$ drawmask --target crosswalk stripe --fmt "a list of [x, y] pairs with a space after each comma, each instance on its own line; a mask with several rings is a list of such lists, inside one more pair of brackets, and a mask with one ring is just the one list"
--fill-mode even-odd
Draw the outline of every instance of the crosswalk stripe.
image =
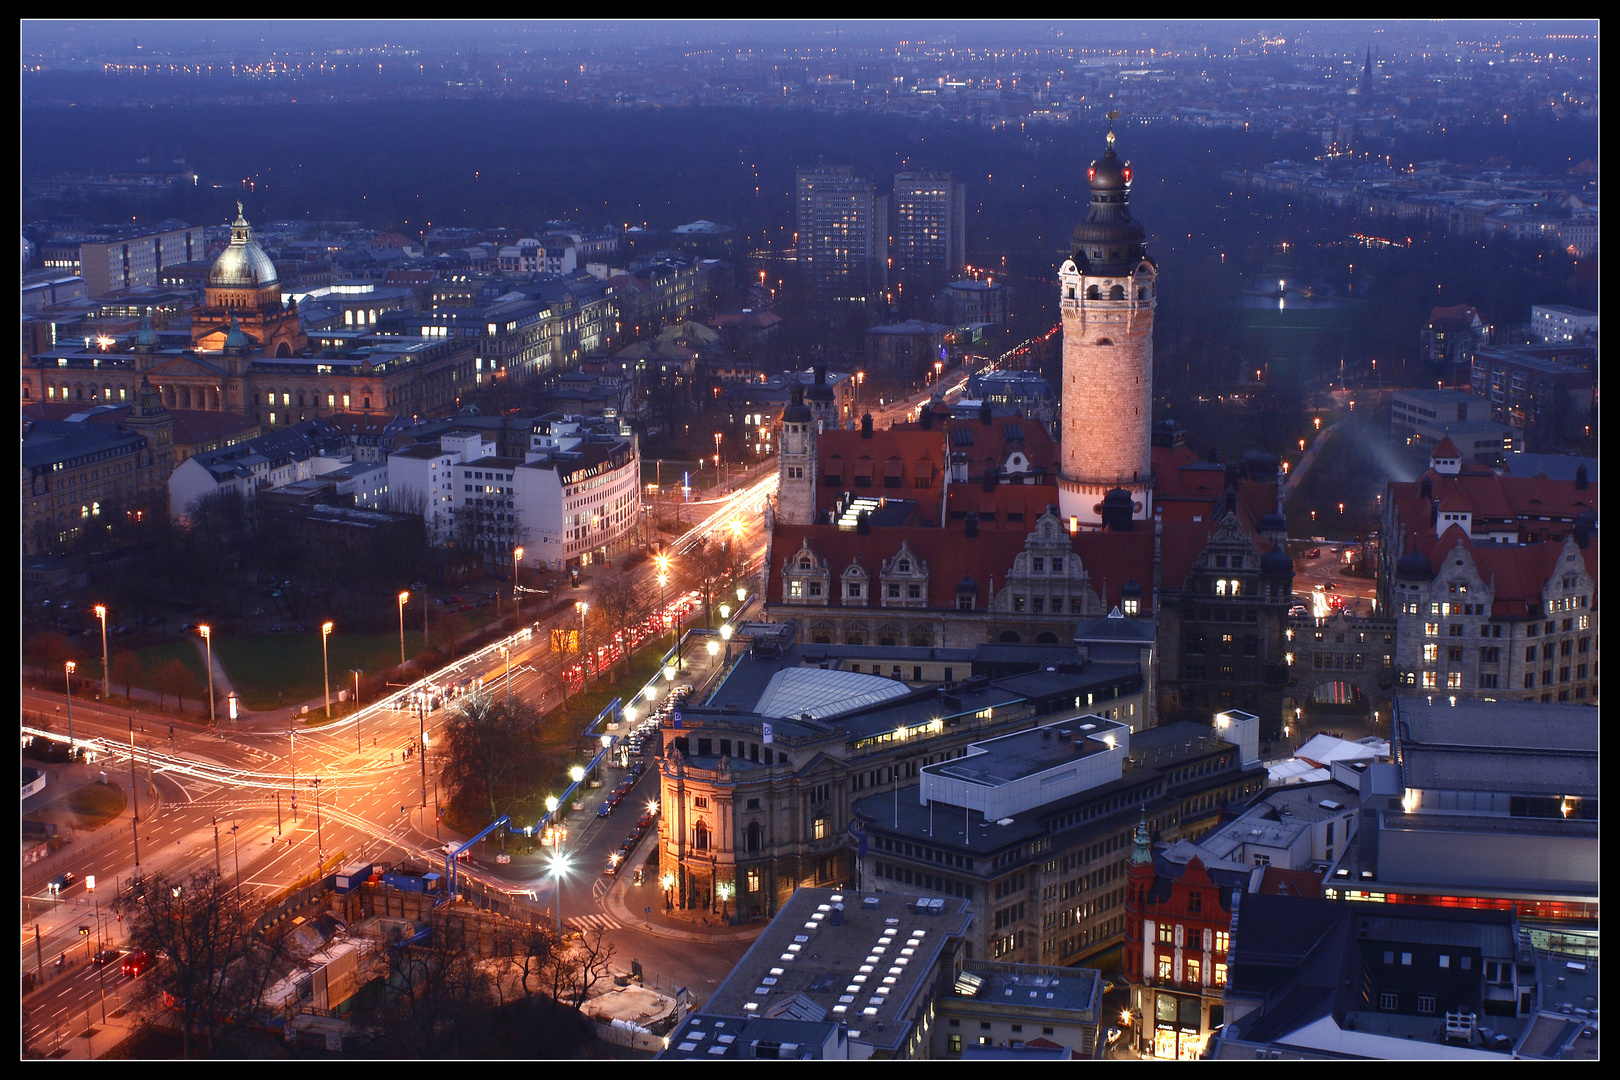
[[599, 929], [610, 929], [615, 930], [624, 928], [616, 920], [604, 915], [590, 915], [570, 918], [566, 920], [568, 924], [578, 930]]

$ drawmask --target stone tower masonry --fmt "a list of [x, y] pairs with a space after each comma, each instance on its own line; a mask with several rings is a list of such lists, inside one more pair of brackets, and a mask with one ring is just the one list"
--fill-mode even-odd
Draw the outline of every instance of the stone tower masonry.
[[1062, 404], [1062, 466], [1059, 480], [1061, 512], [1067, 524], [1096, 528], [1102, 522], [1102, 498], [1111, 488], [1122, 488], [1131, 495], [1133, 520], [1146, 520], [1152, 517], [1152, 471], [1150, 449], [1152, 410], [1152, 330], [1156, 298], [1156, 264], [1145, 253], [1145, 232], [1128, 210], [1131, 169], [1116, 156], [1114, 132], [1109, 130], [1106, 153], [1089, 168], [1090, 204], [1088, 215], [1073, 231], [1072, 254], [1059, 271], [1063, 333]]

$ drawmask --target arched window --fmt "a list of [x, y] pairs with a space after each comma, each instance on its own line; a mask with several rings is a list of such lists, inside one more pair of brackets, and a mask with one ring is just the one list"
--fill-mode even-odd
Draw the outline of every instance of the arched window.
[[695, 851], [705, 851], [709, 849], [710, 832], [703, 820], [699, 820], [693, 825], [692, 838], [692, 846]]
[[1100, 298], [1100, 293], [1098, 285], [1092, 285], [1088, 287], [1086, 294], [1087, 299], [1096, 300]]
[[1115, 284], [1111, 289], [1109, 299], [1117, 301], [1124, 299], [1124, 291], [1123, 286]]
[[1016, 631], [1005, 631], [1000, 635], [999, 642], [1002, 643], [1021, 644], [1021, 637]]
[[746, 830], [745, 839], [746, 851], [751, 853], [760, 851], [761, 845], [762, 830], [759, 822], [751, 822]]
[[930, 629], [923, 627], [914, 627], [909, 631], [908, 640], [911, 647], [928, 648], [933, 647], [933, 637]]
[[1055, 633], [1048, 631], [1039, 634], [1036, 640], [1036, 644], [1058, 644], [1058, 639]]

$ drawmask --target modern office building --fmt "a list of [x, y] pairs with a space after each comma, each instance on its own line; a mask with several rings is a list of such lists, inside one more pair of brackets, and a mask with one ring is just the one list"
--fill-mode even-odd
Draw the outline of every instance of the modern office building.
[[888, 199], [877, 194], [872, 182], [855, 175], [852, 167], [801, 168], [797, 174], [797, 259], [804, 278], [819, 303], [881, 305], [888, 285]]
[[900, 172], [894, 178], [892, 229], [893, 273], [898, 288], [906, 290], [911, 299], [923, 304], [961, 273], [965, 262], [965, 186], [954, 181], [950, 172]]
[[863, 798], [852, 807], [862, 835], [861, 887], [883, 891], [921, 889], [970, 899], [981, 914], [969, 940], [970, 956], [1026, 963], [1071, 965], [1115, 947], [1128, 939], [1127, 875], [1139, 825], [1165, 840], [1200, 835], [1218, 824], [1225, 805], [1245, 802], [1264, 788], [1266, 775], [1258, 760], [1258, 720], [1250, 714], [1229, 713], [1224, 724], [1177, 723], [1137, 732], [1093, 707], [1091, 713], [972, 741], [963, 752], [920, 768], [916, 785]]

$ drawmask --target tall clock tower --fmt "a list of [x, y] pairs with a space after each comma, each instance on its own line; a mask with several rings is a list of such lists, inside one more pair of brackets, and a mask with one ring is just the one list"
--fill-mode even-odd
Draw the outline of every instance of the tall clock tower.
[[1128, 213], [1131, 167], [1118, 158], [1111, 124], [1105, 154], [1088, 168], [1090, 203], [1088, 215], [1072, 232], [1071, 256], [1059, 271], [1063, 338], [1060, 508], [1066, 522], [1094, 528], [1102, 523], [1102, 503], [1106, 492], [1120, 487], [1131, 496], [1132, 519], [1145, 520], [1151, 516], [1152, 327], [1156, 304], [1157, 266], [1146, 254], [1144, 228]]

